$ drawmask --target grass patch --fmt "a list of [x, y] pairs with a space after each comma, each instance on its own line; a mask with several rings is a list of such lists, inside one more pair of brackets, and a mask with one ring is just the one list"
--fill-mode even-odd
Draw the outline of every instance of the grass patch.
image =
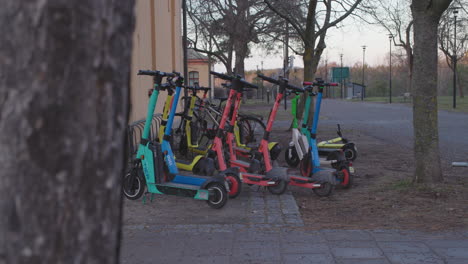
[[412, 179], [406, 179], [402, 180], [398, 180], [398, 181], [391, 184], [391, 189], [401, 191], [405, 191], [409, 190], [409, 189], [414, 187], [413, 184]]

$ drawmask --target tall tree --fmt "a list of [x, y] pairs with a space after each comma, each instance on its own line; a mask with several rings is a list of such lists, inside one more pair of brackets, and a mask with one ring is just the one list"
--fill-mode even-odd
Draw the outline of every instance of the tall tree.
[[0, 263], [118, 263], [121, 217], [121, 195], [120, 182], [124, 161], [124, 136], [128, 115], [129, 76], [132, 34], [134, 25], [134, 1], [90, 0], [58, 0], [26, 1], [4, 0], [0, 12], [0, 119], [0, 166], [2, 170], [0, 181]]
[[414, 177], [415, 183], [430, 183], [439, 182], [443, 180], [441, 169], [439, 149], [438, 122], [437, 91], [437, 66], [438, 58], [437, 54], [438, 46], [437, 39], [439, 21], [443, 13], [447, 8], [452, 0], [412, 0], [411, 8], [414, 24], [414, 65], [413, 88], [413, 115], [414, 137], [414, 147], [416, 167]]
[[261, 0], [197, 0], [190, 3], [188, 11], [192, 25], [191, 43], [196, 51], [201, 52], [214, 57], [226, 67], [228, 74], [232, 73], [232, 66], [234, 65], [235, 73], [244, 75], [245, 71], [244, 61], [250, 55], [250, 43], [258, 43], [261, 38], [277, 28], [275, 18], [270, 15], [271, 12], [265, 8]]
[[[468, 14], [465, 8], [461, 8], [459, 7], [468, 5], [468, 1], [464, 0], [452, 2], [452, 6], [457, 5], [460, 10], [457, 19], [457, 36], [454, 35], [454, 16], [452, 12], [446, 12], [442, 15], [439, 27], [439, 48], [445, 56], [447, 64], [452, 71], [455, 71], [454, 62], [462, 60], [468, 51], [468, 41], [467, 14]], [[459, 94], [462, 99], [464, 97], [463, 88], [460, 81], [460, 74], [456, 74], [456, 80], [459, 90]], [[456, 37], [456, 44], [454, 40]]]
[[[272, 0], [264, 0], [265, 4], [274, 12], [286, 21], [293, 28], [297, 35], [302, 52], [298, 54], [303, 56], [304, 70], [304, 81], [313, 81], [316, 72], [323, 52], [326, 47], [326, 36], [329, 29], [337, 26], [344, 20], [353, 13], [363, 0], [347, 0], [343, 1], [331, 0], [320, 1], [316, 0], [292, 1]], [[302, 118], [302, 114], [305, 100], [302, 100], [298, 107], [298, 118]], [[311, 107], [311, 112], [313, 111], [313, 107]], [[312, 118], [312, 114], [308, 115]]]

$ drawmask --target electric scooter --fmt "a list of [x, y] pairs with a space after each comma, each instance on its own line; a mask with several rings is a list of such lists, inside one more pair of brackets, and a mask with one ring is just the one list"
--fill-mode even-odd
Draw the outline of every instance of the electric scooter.
[[[288, 182], [287, 178], [283, 170], [278, 168], [273, 168], [268, 147], [268, 137], [271, 130], [272, 123], [278, 107], [270, 113], [270, 117], [263, 137], [257, 149], [253, 149], [250, 154], [250, 159], [248, 162], [238, 159], [236, 150], [237, 146], [233, 129], [236, 123], [238, 115], [238, 111], [242, 100], [242, 94], [246, 88], [257, 88], [257, 86], [249, 83], [244, 80], [239, 76], [231, 76], [211, 71], [210, 73], [224, 80], [231, 82], [228, 104], [231, 100], [234, 106], [230, 111], [230, 120], [228, 128], [226, 130], [226, 139], [225, 143], [229, 151], [229, 156], [228, 165], [231, 167], [238, 167], [241, 172], [241, 178], [242, 182], [253, 185], [266, 186], [270, 193], [278, 195], [282, 194], [286, 191]], [[223, 117], [228, 118], [225, 114]]]
[[[214, 177], [203, 176], [185, 175], [180, 174], [176, 166], [174, 156], [169, 141], [177, 105], [179, 99], [183, 78], [179, 73], [167, 73], [159, 71], [144, 71], [140, 70], [137, 75], [144, 75], [153, 76], [154, 84], [154, 90], [151, 95], [148, 106], [148, 111], [145, 126], [132, 169], [124, 178], [123, 187], [124, 195], [129, 199], [134, 200], [139, 198], [144, 194], [145, 182], [149, 193], [183, 196], [201, 200], [206, 200], [210, 207], [218, 209], [223, 207], [227, 202], [228, 197], [227, 194], [229, 188], [222, 174]], [[152, 141], [149, 137], [152, 118], [158, 97], [161, 90], [161, 82], [164, 77], [173, 77], [176, 85], [176, 89], [164, 134], [160, 142]]]
[[347, 159], [354, 162], [357, 157], [357, 148], [354, 143], [350, 142], [348, 139], [343, 137], [341, 130], [341, 126], [337, 123], [337, 132], [338, 136], [339, 137], [328, 140], [319, 142], [317, 145], [318, 147], [319, 155], [329, 155], [331, 151], [332, 152], [340, 149], [344, 152], [346, 159]]
[[[300, 93], [296, 92], [294, 97], [291, 101], [291, 112], [293, 116], [292, 129], [292, 140], [289, 145], [285, 152], [285, 160], [290, 167], [296, 167], [299, 163], [305, 156], [309, 150], [308, 139], [306, 135], [311, 133], [307, 133], [307, 123], [303, 124], [302, 131], [299, 131], [298, 125], [297, 114], [297, 104], [300, 97]], [[305, 109], [305, 116], [302, 120], [307, 120], [308, 112], [309, 111], [311, 98], [314, 94], [311, 90], [306, 98]]]
[[[303, 176], [307, 176], [313, 174], [317, 171], [320, 171], [321, 162], [319, 157], [319, 153], [316, 141], [317, 130], [324, 88], [331, 86], [339, 86], [335, 83], [327, 83], [320, 78], [316, 78], [316, 82], [306, 82], [302, 83], [306, 86], [310, 94], [313, 87], [317, 87], [318, 89], [316, 104], [312, 126], [310, 130], [304, 131], [308, 139], [309, 151], [307, 155], [300, 162], [300, 171]], [[351, 162], [347, 160], [342, 151], [335, 151], [327, 157], [328, 161], [337, 172], [338, 177], [337, 180], [340, 186], [347, 188], [351, 187], [353, 178], [354, 169]], [[307, 128], [308, 113], [309, 108], [305, 110], [302, 127]]]

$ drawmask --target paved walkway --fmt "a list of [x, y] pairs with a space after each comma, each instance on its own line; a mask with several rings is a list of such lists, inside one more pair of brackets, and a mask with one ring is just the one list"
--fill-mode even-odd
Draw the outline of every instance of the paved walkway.
[[396, 263], [413, 264], [439, 263], [468, 264], [468, 231], [453, 233], [427, 233], [392, 230], [375, 230], [371, 231], [355, 230], [309, 230], [303, 225], [298, 208], [293, 197], [290, 193], [280, 196], [271, 195], [265, 190], [247, 186], [238, 199], [230, 200], [226, 208], [219, 210], [210, 209], [205, 203], [177, 197], [157, 196], [155, 201], [143, 205], [141, 201], [133, 202], [126, 201], [123, 245], [122, 252], [122, 263], [237, 263], [319, 263], [323, 264], [332, 263], [381, 264]]

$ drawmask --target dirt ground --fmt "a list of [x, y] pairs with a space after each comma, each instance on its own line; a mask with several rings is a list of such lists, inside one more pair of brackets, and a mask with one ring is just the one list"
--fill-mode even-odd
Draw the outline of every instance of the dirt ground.
[[[336, 189], [332, 196], [323, 198], [316, 196], [311, 190], [292, 186], [288, 187], [293, 191], [307, 229], [406, 229], [426, 231], [458, 230], [468, 228], [468, 168], [452, 168], [448, 162], [442, 159], [442, 164], [444, 172], [444, 182], [435, 186], [414, 186], [411, 181], [414, 169], [412, 147], [392, 144], [359, 131], [343, 130], [344, 135], [357, 145], [358, 151], [358, 157], [353, 165], [356, 171], [353, 185], [351, 189]], [[281, 142], [284, 150], [290, 139], [290, 133], [283, 127], [274, 126], [271, 141]], [[319, 124], [318, 140], [325, 140], [336, 136], [335, 127], [327, 127]], [[286, 111], [279, 111], [278, 120], [287, 120], [291, 118]], [[286, 166], [283, 151], [279, 159], [279, 166]], [[269, 112], [261, 110], [256, 106], [255, 113]], [[243, 108], [248, 113], [251, 107], [247, 106]]]

